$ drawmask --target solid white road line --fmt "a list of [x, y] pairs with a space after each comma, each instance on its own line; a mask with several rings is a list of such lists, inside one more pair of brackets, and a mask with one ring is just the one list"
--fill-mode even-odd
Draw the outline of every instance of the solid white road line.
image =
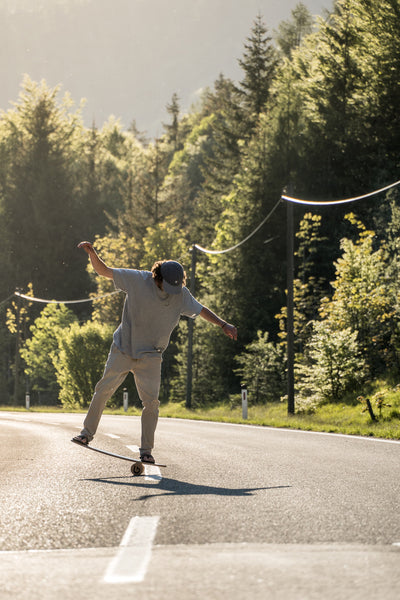
[[118, 553], [110, 563], [104, 578], [104, 582], [113, 584], [122, 583], [138, 583], [144, 580], [151, 556], [153, 542], [159, 520], [159, 516], [147, 517], [136, 517], [132, 518], [120, 544]]
[[315, 431], [276, 427], [238, 423], [229, 423], [213, 421], [186, 419], [182, 419], [170, 417], [159, 418], [172, 422], [187, 422], [193, 424], [203, 423], [212, 426], [221, 426], [256, 429], [278, 433], [283, 432], [297, 434], [326, 436], [332, 438], [346, 438], [352, 440], [356, 440], [400, 445], [400, 440], [394, 439], [376, 438], [376, 437], [326, 432]]
[[105, 435], [113, 439], [119, 439], [120, 437], [120, 436], [110, 433], [105, 433]]

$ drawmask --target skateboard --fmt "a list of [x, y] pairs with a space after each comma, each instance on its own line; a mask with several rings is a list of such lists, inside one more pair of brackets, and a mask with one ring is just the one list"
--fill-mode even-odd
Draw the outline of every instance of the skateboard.
[[103, 454], [120, 459], [128, 461], [132, 463], [131, 470], [133, 476], [139, 476], [143, 473], [145, 464], [160, 467], [166, 467], [167, 465], [156, 463], [151, 463], [143, 462], [139, 459], [137, 459], [117, 454], [94, 447], [87, 444], [83, 444], [72, 439], [71, 441], [76, 444], [87, 449]]

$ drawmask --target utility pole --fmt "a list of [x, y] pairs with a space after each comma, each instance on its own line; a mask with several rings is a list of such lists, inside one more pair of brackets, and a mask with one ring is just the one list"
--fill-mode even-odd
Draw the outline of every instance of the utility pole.
[[19, 369], [20, 355], [19, 351], [20, 347], [20, 337], [21, 333], [20, 328], [21, 298], [17, 295], [16, 310], [16, 335], [15, 358], [15, 362], [14, 385], [14, 395], [13, 402], [14, 400], [14, 405], [18, 405], [19, 385]]
[[[188, 343], [187, 366], [186, 396], [186, 408], [191, 408], [192, 390], [192, 366], [193, 344], [193, 338], [194, 322], [192, 318], [188, 318]], [[193, 296], [195, 295], [196, 258], [196, 247], [194, 243], [191, 248], [192, 256], [191, 264], [190, 287], [190, 291]]]
[[[295, 414], [294, 386], [294, 231], [293, 204], [287, 201], [287, 384], [288, 406], [288, 414]], [[291, 194], [291, 186], [289, 186], [289, 194]]]

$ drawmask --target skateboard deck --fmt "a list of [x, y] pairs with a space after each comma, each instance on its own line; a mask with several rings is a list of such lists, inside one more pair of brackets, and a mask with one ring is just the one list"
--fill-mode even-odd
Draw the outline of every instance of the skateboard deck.
[[131, 471], [134, 476], [139, 476], [143, 473], [144, 469], [144, 465], [148, 465], [155, 466], [164, 468], [168, 465], [157, 463], [152, 463], [144, 462], [139, 459], [134, 458], [121, 455], [104, 450], [91, 446], [87, 444], [83, 444], [72, 439], [71, 441], [77, 445], [90, 450], [113, 457], [133, 463], [131, 467]]

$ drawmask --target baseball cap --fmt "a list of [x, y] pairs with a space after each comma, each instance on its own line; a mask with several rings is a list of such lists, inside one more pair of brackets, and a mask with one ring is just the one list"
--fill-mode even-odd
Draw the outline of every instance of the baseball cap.
[[179, 262], [169, 260], [162, 263], [160, 268], [163, 279], [163, 290], [169, 294], [179, 294], [181, 291], [184, 278], [184, 270], [182, 266]]

